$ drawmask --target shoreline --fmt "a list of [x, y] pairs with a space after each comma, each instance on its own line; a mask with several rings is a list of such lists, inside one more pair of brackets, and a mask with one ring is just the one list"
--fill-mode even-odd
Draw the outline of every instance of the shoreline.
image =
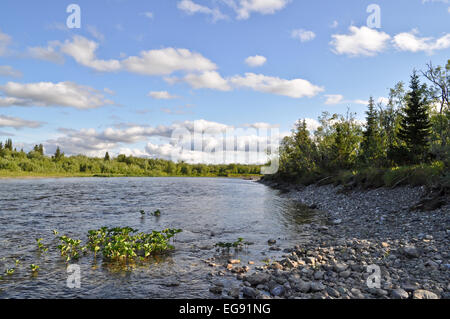
[[[253, 269], [245, 275], [238, 275], [237, 279], [241, 280], [240, 289], [240, 296], [251, 299], [290, 298], [312, 299], [450, 299], [450, 201], [438, 209], [424, 212], [409, 209], [427, 194], [424, 187], [401, 187], [393, 189], [384, 188], [369, 190], [344, 192], [342, 186], [319, 186], [313, 185], [305, 187], [289, 186], [284, 185], [281, 190], [285, 195], [327, 215], [329, 221], [324, 225], [315, 224], [304, 225], [304, 229], [317, 234], [308, 243], [285, 249], [283, 259], [276, 261], [269, 265]], [[223, 298], [236, 297], [236, 293], [225, 292]], [[371, 269], [380, 270], [379, 276], [375, 277], [369, 272]], [[278, 244], [272, 240], [267, 249], [272, 249]]]

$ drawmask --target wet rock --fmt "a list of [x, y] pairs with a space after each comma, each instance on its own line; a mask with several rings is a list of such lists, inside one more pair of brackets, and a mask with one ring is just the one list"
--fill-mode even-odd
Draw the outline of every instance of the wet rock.
[[271, 291], [271, 294], [274, 296], [279, 296], [283, 295], [284, 291], [284, 287], [279, 285], [279, 286], [274, 287]]
[[394, 299], [408, 299], [409, 297], [408, 293], [404, 290], [399, 288], [391, 291], [391, 298]]
[[210, 289], [210, 293], [211, 292], [214, 294], [222, 294], [223, 288], [224, 287], [220, 286], [215, 285], [215, 286], [210, 287], [209, 291]]
[[314, 292], [319, 292], [324, 290], [325, 289], [325, 285], [321, 284], [323, 283], [317, 282], [312, 282], [311, 285], [311, 290]]
[[240, 262], [240, 260], [236, 259], [231, 259], [227, 261], [229, 262], [227, 263], [234, 265], [235, 264], [239, 264]]
[[257, 291], [255, 289], [248, 287], [243, 287], [242, 289], [242, 293], [245, 298], [256, 299], [257, 295]]
[[418, 258], [420, 255], [420, 253], [418, 249], [414, 246], [407, 246], [403, 248], [403, 252], [406, 257], [411, 258]]
[[274, 239], [269, 239], [268, 242], [269, 245], [273, 245], [276, 244], [277, 241]]
[[301, 281], [296, 284], [296, 289], [301, 292], [304, 293], [308, 293], [311, 289], [311, 282], [309, 282]]
[[270, 279], [270, 275], [265, 273], [262, 273], [258, 272], [246, 277], [246, 279], [252, 286], [256, 286], [260, 284], [264, 284], [268, 282]]

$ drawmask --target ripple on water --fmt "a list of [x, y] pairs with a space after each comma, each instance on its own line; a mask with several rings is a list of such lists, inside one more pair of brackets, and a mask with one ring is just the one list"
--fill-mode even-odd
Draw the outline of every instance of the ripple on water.
[[[314, 213], [276, 191], [258, 183], [235, 179], [207, 178], [75, 178], [69, 179], [13, 180], [0, 180], [0, 268], [14, 267], [17, 257], [21, 260], [15, 273], [0, 280], [0, 298], [197, 298], [212, 297], [209, 292], [209, 273], [213, 270], [201, 261], [218, 255], [213, 245], [220, 241], [235, 241], [239, 236], [255, 244], [235, 256], [246, 262], [250, 260], [262, 265], [264, 257], [262, 251], [268, 252], [267, 242], [268, 238], [282, 238], [281, 245], [289, 246], [307, 239], [309, 234], [301, 232], [301, 225], [319, 219]], [[108, 266], [90, 256], [79, 260], [81, 271], [81, 289], [71, 289], [66, 286], [67, 274], [66, 265], [54, 248], [57, 244], [52, 230], [57, 229], [60, 233], [85, 240], [87, 231], [103, 226], [129, 226], [145, 232], [167, 228], [182, 228], [184, 233], [179, 234], [175, 243], [176, 250], [164, 257], [156, 258], [152, 262], [129, 271]], [[51, 247], [46, 254], [37, 253], [35, 238], [43, 238], [45, 244]], [[161, 210], [162, 217], [141, 216], [140, 209], [150, 213], [157, 209]], [[29, 268], [30, 263], [40, 265], [38, 276], [31, 276]], [[221, 261], [226, 262], [227, 255]]]

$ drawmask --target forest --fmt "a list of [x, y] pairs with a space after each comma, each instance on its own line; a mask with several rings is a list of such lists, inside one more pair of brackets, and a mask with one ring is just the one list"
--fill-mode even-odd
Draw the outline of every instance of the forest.
[[365, 122], [358, 121], [353, 113], [348, 112], [344, 115], [324, 113], [319, 118], [320, 126], [312, 135], [308, 129], [306, 122], [301, 120], [297, 122], [291, 134], [282, 141], [280, 152], [280, 167], [278, 173], [265, 179], [299, 184], [323, 183], [336, 183], [350, 186], [376, 187], [387, 186], [392, 187], [404, 184], [413, 185], [431, 185], [437, 183], [443, 183], [450, 188], [450, 112], [449, 107], [450, 59], [446, 65], [434, 67], [430, 62], [423, 71], [413, 71], [408, 84], [399, 82], [389, 91], [388, 103], [377, 103], [372, 97], [369, 99]]
[[176, 163], [172, 161], [160, 159], [134, 157], [121, 154], [113, 158], [107, 151], [104, 158], [89, 157], [82, 155], [66, 156], [58, 147], [55, 154], [50, 157], [44, 155], [44, 148], [42, 144], [35, 146], [31, 151], [27, 153], [22, 150], [19, 151], [14, 148], [12, 140], [8, 139], [4, 144], [0, 142], [0, 177], [31, 176], [101, 176], [105, 177], [122, 176], [147, 176], [154, 177], [177, 176], [208, 177], [236, 177], [256, 175], [260, 174], [260, 166], [256, 165], [243, 165], [237, 164], [221, 165], [189, 164], [182, 162]]

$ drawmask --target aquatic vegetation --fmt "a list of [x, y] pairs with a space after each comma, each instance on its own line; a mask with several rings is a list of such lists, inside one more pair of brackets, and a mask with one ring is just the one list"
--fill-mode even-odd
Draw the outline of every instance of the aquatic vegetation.
[[122, 227], [110, 228], [104, 227], [97, 230], [90, 230], [88, 233], [88, 242], [87, 247], [96, 254], [101, 251], [103, 257], [107, 260], [120, 261], [131, 260], [137, 257], [141, 260], [146, 258], [152, 255], [162, 253], [168, 250], [174, 249], [174, 246], [170, 245], [170, 239], [183, 230], [179, 229], [166, 229], [162, 231], [153, 231], [150, 233], [137, 233], [137, 230], [130, 227]]
[[59, 233], [57, 230], [53, 230], [53, 233], [56, 237]]
[[145, 215], [145, 211], [144, 210], [140, 210], [140, 213], [141, 215]]
[[38, 247], [39, 251], [42, 252], [46, 252], [48, 251], [48, 247], [45, 247], [45, 246], [42, 242], [43, 239], [41, 238], [37, 238], [36, 240]]
[[15, 268], [8, 268], [10, 269], [6, 269], [5, 272], [6, 275], [11, 275], [15, 273]]
[[240, 250], [245, 246], [253, 245], [253, 243], [245, 241], [244, 240], [243, 238], [239, 238], [234, 242], [219, 242], [215, 244], [215, 246], [221, 249], [229, 250], [229, 249], [233, 248], [236, 250]]
[[30, 268], [32, 272], [32, 273], [36, 273], [38, 272], [40, 267], [38, 265], [32, 264], [31, 263]]
[[158, 217], [161, 216], [161, 211], [160, 210], [156, 210], [156, 211], [152, 213], [152, 216]]
[[80, 254], [86, 250], [86, 248], [84, 247], [80, 247], [81, 243], [81, 240], [76, 240], [68, 237], [64, 235], [64, 236], [59, 237], [61, 244], [57, 246], [61, 253], [61, 256], [63, 256], [66, 258], [66, 262], [68, 262], [73, 259], [77, 261], [80, 257]]

